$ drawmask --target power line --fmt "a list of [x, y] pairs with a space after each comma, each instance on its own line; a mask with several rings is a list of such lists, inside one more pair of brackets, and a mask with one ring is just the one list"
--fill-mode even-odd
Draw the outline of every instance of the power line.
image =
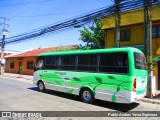
[[8, 4], [0, 5], [0, 7], [7, 7], [14, 6], [27, 5], [34, 4], [47, 2], [51, 2], [51, 0], [42, 0], [44, 1], [31, 2], [18, 3], [12, 4]]
[[96, 0], [104, 4], [105, 4], [107, 3], [101, 0]]
[[[64, 27], [68, 27], [70, 26], [66, 26], [71, 21], [75, 20], [78, 21], [78, 18], [77, 20], [75, 19], [71, 20], [70, 19], [68, 23], [68, 20], [67, 22], [63, 22], [49, 27], [40, 29], [41, 30], [38, 30], [26, 33], [13, 37], [11, 37], [12, 39], [18, 38], [20, 40], [24, 39], [28, 39], [32, 37], [37, 37], [39, 35], [43, 35], [49, 32], [55, 31], [59, 29], [62, 29]], [[102, 11], [98, 12], [100, 11], [96, 12], [95, 12], [85, 16], [80, 17], [79, 19], [83, 19], [82, 20], [76, 23], [73, 25], [80, 24], [78, 23], [83, 22], [94, 18], [95, 17], [96, 17], [101, 14], [106, 12], [104, 10], [104, 12]], [[8, 41], [8, 43], [13, 42], [15, 41], [13, 40], [12, 41]], [[29, 35], [27, 37], [27, 34], [31, 34]], [[73, 27], [72, 25], [74, 24], [71, 24], [70, 25]]]
[[38, 15], [39, 14], [36, 15], [31, 16], [33, 15], [30, 16], [12, 16], [9, 18], [20, 17], [38, 17], [51, 16], [56, 16], [64, 14], [68, 14], [79, 13], [84, 12], [90, 10], [88, 9], [89, 10], [77, 11], [72, 12], [68, 12], [64, 13], [66, 12], [62, 13], [64, 12], [60, 13], [48, 14], [40, 14]]
[[[83, 5], [86, 4], [87, 1], [85, 0], [79, 0], [81, 1], [77, 0], [61, 0], [63, 1], [59, 1], [56, 5], [55, 3], [54, 7], [51, 8], [50, 12], [46, 12], [51, 14], [38, 15], [26, 16], [22, 15], [24, 16], [11, 16], [10, 18], [18, 17], [21, 18], [25, 18], [23, 17], [29, 18], [33, 18], [34, 16], [34, 20], [32, 20], [32, 24], [37, 22], [38, 20], [39, 22], [39, 18], [38, 17], [51, 16], [55, 15], [54, 16], [58, 15], [57, 16], [62, 14], [66, 14], [64, 13], [63, 12], [63, 11], [67, 11], [66, 10], [76, 6], [78, 7]], [[72, 12], [69, 13], [70, 14], [76, 12], [74, 11]], [[78, 12], [80, 12], [79, 10]], [[68, 14], [67, 12], [66, 15], [67, 14]], [[54, 4], [54, 1], [53, 2]]]
[[[86, 24], [90, 22], [93, 22], [93, 19], [96, 17], [100, 19], [101, 17], [106, 16], [112, 14], [114, 14], [115, 9], [115, 5], [113, 5], [107, 8], [103, 8], [97, 11], [93, 11], [89, 13], [87, 13], [83, 15], [72, 18], [64, 21], [60, 22], [44, 27], [30, 31], [8, 38], [7, 37], [6, 44], [16, 43], [22, 41], [29, 40], [34, 38], [43, 36], [49, 34], [53, 34], [59, 32], [63, 30], [67, 30], [73, 28], [78, 25], [82, 25]], [[138, 8], [142, 8], [144, 5], [144, 4], [143, 0], [133, 0], [135, 1], [122, 0], [122, 3], [120, 4], [121, 8], [121, 12], [124, 12], [129, 10], [133, 10]], [[160, 2], [157, 2], [153, 4], [160, 4]]]

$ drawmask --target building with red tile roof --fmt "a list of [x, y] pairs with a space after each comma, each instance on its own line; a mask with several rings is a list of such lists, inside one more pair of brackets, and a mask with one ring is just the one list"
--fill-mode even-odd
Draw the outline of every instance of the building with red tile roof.
[[[5, 50], [4, 51], [3, 56], [5, 57], [6, 56], [16, 54], [20, 52], [17, 51]], [[0, 63], [5, 64], [5, 59], [2, 59], [2, 62], [0, 58]], [[1, 58], [1, 54], [0, 52], [0, 56]]]
[[6, 56], [5, 59], [6, 59], [5, 68], [5, 72], [13, 73], [17, 73], [21, 72], [19, 70], [20, 66], [23, 66], [24, 72], [23, 70], [23, 74], [32, 75], [34, 71], [33, 68], [34, 70], [33, 65], [33, 63], [37, 61], [36, 60], [39, 55], [39, 54], [49, 52], [54, 52], [59, 51], [65, 49], [71, 49], [76, 47], [76, 45], [69, 45], [67, 46], [54, 47], [48, 48], [40, 48], [26, 51], [19, 54]]

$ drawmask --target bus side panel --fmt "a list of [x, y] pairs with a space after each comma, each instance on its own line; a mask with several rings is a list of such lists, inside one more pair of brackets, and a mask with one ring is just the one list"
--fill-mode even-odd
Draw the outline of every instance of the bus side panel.
[[103, 75], [105, 77], [101, 77], [102, 75], [98, 75], [102, 78], [102, 84], [100, 84], [96, 87], [95, 91], [96, 93], [95, 97], [96, 99], [100, 99], [102, 100], [114, 102], [121, 103], [130, 103], [131, 101], [131, 95], [133, 83], [132, 82], [132, 77], [130, 77], [126, 75], [122, 75], [112, 74], [113, 75], [105, 74], [107, 75]]
[[[80, 90], [84, 87], [86, 87], [92, 90], [95, 95], [96, 100], [97, 99], [114, 102], [121, 103], [129, 103], [135, 101], [135, 98], [133, 94], [136, 94], [132, 91], [133, 85], [133, 77], [130, 77], [126, 75], [108, 74], [89, 73], [81, 72], [76, 72], [58, 71], [48, 70], [44, 72], [43, 73], [41, 79], [42, 81], [43, 79], [46, 88], [58, 91], [65, 92], [70, 94], [74, 94], [79, 95]], [[39, 71], [39, 76], [42, 72]]]
[[64, 76], [60, 76], [63, 77], [65, 81], [66, 93], [79, 95], [81, 88], [86, 87], [90, 89], [94, 92], [94, 86], [96, 86], [99, 84], [95, 82], [94, 79], [94, 73], [90, 73], [78, 72], [66, 72], [66, 75]]
[[43, 72], [41, 71], [43, 70], [37, 70], [39, 71], [35, 71], [33, 75], [33, 85], [36, 86], [37, 86], [37, 83], [40, 79], [41, 81], [41, 76]]
[[44, 70], [42, 77], [42, 78], [45, 83], [46, 88], [48, 89], [57, 90], [55, 91], [65, 92], [65, 82], [63, 78], [62, 76], [61, 78], [62, 75], [58, 75], [62, 73], [63, 74], [63, 72], [58, 72], [60, 71], [56, 72], [58, 71], [48, 70]]
[[[65, 72], [59, 71], [59, 77], [64, 80], [65, 86], [65, 91], [66, 93], [79, 95], [80, 90], [84, 87], [91, 89], [95, 95], [96, 100], [97, 99], [114, 102], [126, 103], [130, 103], [132, 98], [131, 94], [132, 90], [133, 84], [132, 80], [133, 78], [126, 75], [101, 74], [93, 73], [75, 72]], [[64, 74], [66, 75], [62, 75], [62, 73]]]
[[60, 78], [64, 80], [65, 86], [65, 92], [71, 94], [79, 95], [79, 92], [82, 85], [83, 87], [83, 82], [81, 80], [81, 73], [80, 75], [76, 72], [64, 72], [66, 71], [62, 72], [64, 74], [62, 75], [59, 74], [60, 77], [62, 77]]
[[[95, 87], [99, 85], [100, 84], [96, 81], [95, 77], [95, 73], [91, 73], [79, 72], [74, 72], [62, 71], [58, 71], [53, 73], [56, 74], [60, 79], [65, 86], [65, 91], [66, 93], [79, 95], [81, 89], [85, 87], [89, 88], [90, 90], [94, 92]], [[55, 86], [57, 86], [57, 83], [55, 83]]]

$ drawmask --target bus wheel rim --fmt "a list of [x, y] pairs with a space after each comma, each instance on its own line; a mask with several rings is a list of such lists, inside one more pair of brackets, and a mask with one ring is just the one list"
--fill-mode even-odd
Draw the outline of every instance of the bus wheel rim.
[[84, 91], [83, 93], [83, 97], [85, 101], [89, 101], [91, 99], [91, 95], [89, 91]]
[[39, 83], [39, 89], [42, 90], [43, 90], [44, 87], [43, 83]]

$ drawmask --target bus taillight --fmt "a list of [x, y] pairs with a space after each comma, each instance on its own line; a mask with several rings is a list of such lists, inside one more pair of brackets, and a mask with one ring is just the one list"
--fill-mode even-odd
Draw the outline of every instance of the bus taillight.
[[136, 77], [134, 80], [133, 87], [133, 91], [136, 92]]

